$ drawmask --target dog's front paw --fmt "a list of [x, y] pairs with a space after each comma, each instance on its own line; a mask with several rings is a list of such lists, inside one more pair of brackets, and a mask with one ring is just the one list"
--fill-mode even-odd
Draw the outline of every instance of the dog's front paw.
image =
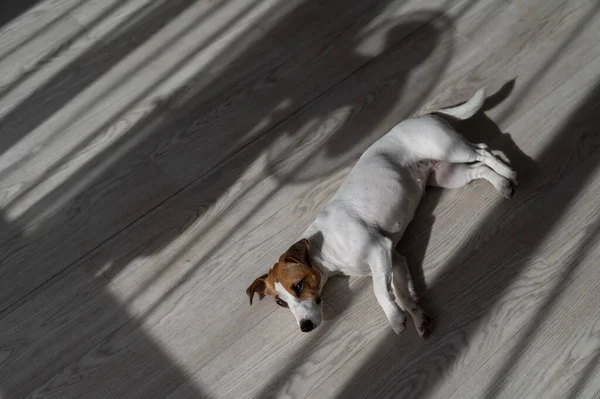
[[406, 317], [404, 313], [405, 312], [398, 312], [390, 317], [389, 316], [389, 321], [392, 328], [397, 335], [400, 335], [405, 331], [406, 327]]
[[432, 324], [431, 319], [428, 315], [423, 313], [421, 319], [420, 325], [417, 328], [419, 335], [424, 338], [427, 338], [430, 334], [432, 330]]

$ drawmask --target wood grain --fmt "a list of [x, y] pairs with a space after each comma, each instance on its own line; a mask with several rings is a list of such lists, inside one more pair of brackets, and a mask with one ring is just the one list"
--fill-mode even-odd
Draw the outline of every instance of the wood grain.
[[[579, 71], [582, 64], [587, 64], [597, 56], [593, 42], [597, 36], [599, 20], [597, 3], [590, 1], [549, 1], [476, 2], [453, 24], [458, 36], [469, 40], [470, 44], [462, 57], [458, 57], [450, 68], [452, 74], [440, 96], [430, 104], [428, 109], [435, 109], [445, 104], [461, 101], [485, 83], [490, 90], [496, 90], [508, 82], [513, 81], [514, 86], [508, 98], [497, 103], [488, 113], [502, 130], [510, 130], [512, 124]], [[573, 59], [581, 60], [581, 64], [573, 65]], [[449, 11], [450, 15], [461, 12], [462, 7], [455, 12]]]
[[[201, 369], [190, 378], [194, 385], [201, 386], [207, 391], [216, 396], [226, 398], [253, 397], [277, 397], [302, 398], [311, 391], [312, 387], [326, 380], [339, 367], [354, 356], [365, 343], [364, 339], [343, 319], [326, 320], [315, 335], [302, 334], [293, 321], [293, 316], [282, 309], [277, 309], [219, 355], [209, 364]], [[195, 397], [188, 387], [177, 389], [167, 397], [172, 398]], [[333, 316], [332, 310], [326, 306], [325, 311], [326, 317]], [[264, 341], [272, 342], [271, 348], [264, 348]]]
[[[497, 232], [516, 223], [514, 208], [527, 204], [533, 204], [551, 187], [558, 182], [577, 165], [598, 147], [597, 136], [590, 131], [598, 123], [595, 109], [597, 72], [600, 61], [597, 57], [578, 74], [578, 78], [567, 82], [523, 116], [511, 127], [510, 136], [499, 134], [496, 139], [490, 142], [492, 147], [504, 151], [519, 170], [521, 183], [518, 194], [511, 202], [499, 205], [503, 202], [486, 182], [478, 182], [458, 191], [441, 193], [433, 188], [431, 198], [426, 198], [415, 219], [417, 223], [410, 227], [401, 245], [402, 251], [414, 262], [426, 261], [429, 266], [424, 271], [426, 281], [443, 272], [441, 268], [453, 249], [459, 242], [463, 249], [453, 255], [457, 261], [468, 257], [473, 249], [493, 238]], [[477, 235], [467, 234], [457, 237], [448, 232], [464, 231], [468, 232], [473, 224], [480, 226]], [[472, 126], [465, 126], [467, 132], [490, 126], [476, 122]], [[561, 98], [561, 106], [557, 106], [556, 98]], [[483, 210], [493, 207], [494, 212]]]
[[[345, 82], [347, 98], [338, 92], [334, 101], [324, 103], [319, 97], [327, 94], [327, 90], [386, 52], [394, 51], [395, 57], [378, 60], [379, 71], [367, 68], [381, 80], [394, 76], [396, 81], [390, 81], [385, 89], [394, 90], [400, 95], [408, 75], [431, 53], [444, 33], [445, 24], [431, 25], [420, 41], [421, 47], [412, 46], [410, 58], [405, 57], [408, 46], [397, 47], [402, 40], [440, 15], [434, 12], [422, 12], [408, 13], [394, 23], [376, 31], [382, 43], [361, 43], [360, 34], [383, 5], [378, 6], [362, 1], [354, 1], [349, 7], [337, 2], [318, 3], [304, 2], [288, 16], [280, 18], [269, 26], [265, 21], [257, 27], [268, 41], [276, 43], [275, 49], [266, 52], [261, 44], [249, 47], [214, 77], [215, 82], [237, 80], [241, 70], [245, 70], [258, 59], [262, 66], [263, 75], [254, 79], [252, 83], [227, 98], [221, 92], [217, 104], [210, 96], [216, 91], [211, 85], [185, 88], [185, 103], [175, 96], [175, 101], [183, 109], [174, 108], [172, 112], [185, 115], [178, 120], [175, 134], [159, 146], [153, 157], [161, 168], [173, 179], [186, 184], [207, 169], [206, 163], [216, 164], [214, 157], [222, 159], [266, 132], [273, 143], [283, 135], [301, 138], [310, 132], [297, 126], [281, 128], [277, 125], [291, 115], [299, 123], [300, 114], [304, 125], [315, 121], [331, 118], [330, 114], [355, 106], [353, 98], [364, 89], [359, 87], [351, 89], [350, 82]], [[431, 85], [424, 82], [415, 93], [412, 104], [418, 104], [422, 99], [421, 93], [429, 89]], [[307, 20], [328, 20], [328, 23], [310, 25], [311, 29], [296, 29]], [[378, 82], [364, 81], [366, 72], [360, 75], [364, 79], [352, 78], [351, 83], [375, 86]], [[309, 105], [309, 112], [303, 108], [314, 101], [320, 101], [320, 106], [316, 108]], [[438, 58], [448, 55], [448, 48], [440, 48]], [[360, 44], [368, 54], [362, 55], [355, 50]], [[212, 109], [206, 109], [206, 98], [211, 100]], [[284, 38], [294, 37], [294, 46]], [[279, 48], [285, 49], [285, 56], [279, 54]], [[381, 76], [381, 68], [385, 69], [386, 76]], [[220, 133], [207, 136], [207, 131]], [[198, 160], [198, 153], [207, 154]]]
[[[112, 397], [163, 397], [176, 387], [186, 383], [188, 376], [179, 366], [177, 360], [172, 358], [134, 318], [92, 348], [68, 366], [62, 369], [50, 379], [35, 388], [30, 397], [39, 398], [64, 398], [87, 397], [97, 398]], [[201, 388], [195, 386], [189, 388], [198, 399], [208, 397]], [[106, 358], [111, 358], [110, 366], [106, 367]]]
[[[598, 394], [598, 354], [600, 350], [599, 331], [598, 272], [587, 267], [575, 281], [567, 279], [553, 286], [554, 291], [546, 300], [546, 306], [540, 310], [543, 317], [537, 316], [509, 341], [476, 372], [468, 378], [462, 380], [452, 397], [456, 398], [467, 397], [507, 397], [590, 398]], [[565, 249], [570, 250], [568, 255], [570, 261], [578, 263], [578, 258], [585, 257], [592, 264], [597, 263], [598, 257], [590, 259], [587, 255], [588, 251], [598, 247], [597, 231], [571, 248], [560, 248], [561, 253]]]
[[[515, 139], [520, 141], [519, 151], [534, 154], [540, 160], [536, 163], [517, 153], [507, 151], [517, 163], [517, 170], [523, 170], [518, 195], [509, 202], [504, 201], [486, 182], [477, 182], [459, 190], [441, 192], [435, 189], [430, 191], [399, 246], [400, 251], [407, 256], [413, 273], [420, 281], [421, 296], [425, 294], [428, 286], [443, 278], [445, 273], [455, 269], [482, 247], [497, 240], [500, 232], [509, 231], [516, 235], [529, 223], [529, 219], [520, 220], [518, 210], [529, 207], [535, 208], [539, 201], [547, 195], [547, 191], [561, 180], [564, 173], [568, 173], [599, 146], [594, 141], [597, 136], [590, 133], [590, 126], [596, 126], [595, 93], [582, 100], [582, 92], [595, 83], [600, 58], [581, 71], [580, 80], [567, 83], [554, 93], [574, 105], [569, 109], [557, 110], [549, 105], [557, 103], [549, 98], [521, 119], [523, 125], [517, 127]], [[353, 289], [340, 294], [331, 305], [335, 308], [337, 302], [343, 306], [350, 301], [357, 308], [356, 318], [375, 313], [374, 324], [363, 325], [372, 334], [378, 334], [377, 326], [386, 327], [385, 319], [379, 317], [379, 306], [371, 297], [370, 281], [366, 279], [351, 279], [350, 284]], [[505, 137], [501, 136], [497, 139], [510, 151], [513, 147], [501, 142]], [[577, 111], [577, 104], [586, 104]], [[467, 129], [477, 129], [477, 123]], [[552, 131], [553, 117], [556, 124]], [[550, 137], [558, 141], [552, 142]]]
[[12, 398], [24, 397], [30, 393], [39, 385], [54, 375], [129, 320], [133, 316], [120, 305], [113, 294], [116, 290], [97, 270], [93, 264], [87, 262], [74, 268], [73, 272], [67, 273], [48, 282], [29, 295], [28, 300], [8, 314], [3, 312], [0, 322], [0, 389], [3, 395]]
[[[121, 35], [137, 33], [134, 40], [115, 49], [119, 35], [102, 44], [85, 39], [75, 52], [69, 48], [67, 59], [51, 63], [48, 73], [51, 78], [22, 99], [16, 97], [6, 101], [20, 100], [1, 118], [6, 134], [3, 143], [7, 151], [0, 162], [2, 166], [0, 188], [2, 192], [2, 277], [7, 287], [2, 289], [3, 309], [57, 272], [68, 266], [175, 192], [178, 188], [150, 162], [143, 148], [153, 145], [146, 132], [132, 132], [131, 128], [140, 120], [156, 113], [156, 92], [140, 88], [139, 81], [132, 86], [125, 84], [129, 70], [104, 74], [139, 46], [163, 25], [159, 20], [145, 26], [146, 16], [123, 31]], [[161, 38], [166, 44], [179, 36], [172, 29]], [[180, 1], [164, 11], [164, 18], [179, 11]], [[165, 63], [164, 67], [168, 72], [173, 64]], [[137, 71], [141, 79], [151, 77]], [[161, 7], [153, 10], [155, 16], [161, 12]], [[166, 71], [153, 69], [158, 76]], [[77, 101], [68, 101], [77, 96]]]
[[[437, 313], [436, 333], [440, 335], [417, 349], [408, 343], [399, 343], [397, 352], [383, 351], [376, 347], [371, 349], [371, 360], [357, 366], [351, 380], [358, 381], [346, 386], [340, 395], [356, 391], [358, 396], [373, 395], [380, 397], [439, 395], [453, 391], [462, 384], [467, 370], [477, 370], [487, 358], [527, 325], [538, 326], [537, 318], [544, 313], [564, 286], [569, 283], [571, 275], [580, 268], [585, 270], [587, 262], [572, 262], [556, 263], [540, 258], [540, 253], [549, 255], [550, 260], [555, 261], [553, 249], [562, 248], [554, 244], [573, 241], [573, 235], [594, 228], [599, 215], [595, 201], [600, 182], [596, 166], [600, 160], [600, 153], [596, 151], [549, 191], [542, 199], [514, 211], [518, 226], [507, 227], [491, 241], [474, 252], [464, 261], [454, 267], [449, 275], [436, 277], [425, 299]], [[589, 239], [590, 248], [594, 248], [597, 240], [593, 234], [577, 241], [577, 245]], [[365, 382], [376, 377], [381, 383], [376, 386]], [[364, 319], [367, 312], [363, 310], [355, 319]], [[388, 382], [393, 376], [403, 382]], [[411, 359], [402, 363], [401, 358]], [[476, 394], [466, 397], [480, 397]]]
[[[344, 118], [347, 128], [360, 132], [364, 120], [372, 120], [395, 99], [393, 90], [380, 90], [364, 83], [357, 85], [368, 74], [386, 71], [387, 58], [343, 85], [341, 93], [333, 92], [313, 106], [327, 108], [340, 97], [346, 97], [351, 87], [355, 86], [355, 112], [330, 116], [315, 136], [304, 142], [302, 151], [291, 152], [284, 163], [271, 160], [295, 144], [295, 138], [279, 140], [273, 148], [269, 148], [270, 137], [261, 137], [245, 148], [205, 179], [200, 180], [103, 246], [93, 259], [124, 294], [123, 299], [139, 309], [146, 323], [159, 334], [166, 324], [178, 326], [170, 332], [178, 346], [170, 349], [177, 351], [189, 368], [194, 371], [202, 367], [215, 355], [240, 337], [264, 315], [264, 308], [252, 309], [245, 307], [244, 291], [250, 281], [269, 267], [279, 254], [306, 226], [321, 204], [327, 201], [348, 169], [344, 168], [316, 181], [298, 179], [298, 184], [286, 184], [284, 179], [265, 176], [265, 165], [292, 167], [296, 165], [323, 165], [312, 158], [312, 149], [322, 147], [338, 128], [337, 118]], [[190, 336], [188, 332], [206, 324], [223, 326], [205, 331], [201, 338]], [[303, 124], [306, 118], [302, 115], [282, 125], [281, 132]], [[392, 83], [404, 71], [395, 69], [389, 78]], [[227, 321], [222, 320], [222, 314], [213, 312], [215, 307], [228, 314]], [[171, 241], [174, 234], [182, 234], [181, 238]], [[438, 60], [443, 62], [445, 54], [441, 51]], [[261, 153], [257, 161], [248, 162]], [[278, 173], [284, 177], [289, 169]], [[153, 226], [163, 226], [153, 232]], [[392, 55], [400, 57], [400, 50]], [[226, 297], [238, 299], [229, 301]]]
[[[0, 303], [0, 396], [15, 397], [374, 397], [595, 397], [598, 387], [597, 298], [597, 231], [599, 91], [598, 2], [582, 0], [544, 0], [310, 1], [296, 0], [156, 1], [138, 0], [94, 2], [47, 0], [0, 27]], [[431, 340], [422, 341], [410, 327], [401, 338], [393, 335], [365, 277], [332, 279], [325, 290], [326, 322], [312, 334], [301, 334], [290, 313], [275, 306], [270, 297], [250, 307], [244, 290], [297, 238], [331, 196], [362, 151], [402, 118], [464, 100], [485, 83], [493, 94], [484, 114], [457, 126], [470, 140], [483, 141], [506, 153], [520, 173], [521, 186], [514, 200], [505, 202], [483, 181], [455, 191], [429, 190], [399, 249], [408, 256], [425, 308], [433, 314], [436, 328]]]
[[[54, 191], [52, 196], [37, 203], [29, 212], [36, 216], [29, 219], [29, 214], [15, 222], [5, 217], [1, 218], [3, 244], [0, 250], [1, 267], [0, 294], [3, 311], [52, 276], [87, 255], [90, 251], [116, 232], [120, 226], [125, 226], [162, 200], [175, 189], [173, 183], [163, 177], [153, 164], [146, 162], [135, 168], [123, 168], [120, 174], [112, 175], [87, 188], [85, 192], [65, 202], [64, 206], [55, 209], [55, 203], [62, 204], [63, 196], [69, 193], [60, 190]], [[128, 187], [127, 195], [122, 195]]]

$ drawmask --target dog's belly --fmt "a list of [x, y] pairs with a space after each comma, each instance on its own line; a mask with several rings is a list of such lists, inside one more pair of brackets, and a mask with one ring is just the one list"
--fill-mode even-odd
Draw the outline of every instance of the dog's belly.
[[383, 189], [380, 187], [378, 192], [369, 193], [365, 195], [363, 204], [357, 204], [357, 214], [370, 225], [374, 226], [382, 231], [385, 235], [397, 235], [402, 233], [411, 221], [415, 213], [417, 207], [422, 197], [424, 189], [424, 184], [419, 181], [411, 181], [398, 187], [387, 187]]
[[390, 167], [382, 167], [379, 163], [370, 168], [362, 168], [361, 173], [353, 176], [343, 185], [332, 201], [343, 203], [349, 213], [353, 213], [356, 218], [362, 220], [368, 225], [379, 229], [385, 234], [392, 236], [401, 235], [408, 224], [412, 219], [422, 197], [432, 166], [431, 162], [419, 162], [409, 167], [394, 168]]

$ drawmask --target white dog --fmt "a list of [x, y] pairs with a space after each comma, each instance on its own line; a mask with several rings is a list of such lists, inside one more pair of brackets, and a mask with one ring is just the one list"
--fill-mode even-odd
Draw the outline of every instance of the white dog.
[[303, 332], [309, 332], [320, 324], [322, 317], [320, 293], [328, 278], [335, 274], [372, 276], [374, 293], [392, 328], [398, 335], [405, 330], [406, 322], [405, 311], [410, 314], [420, 335], [425, 336], [431, 331], [431, 321], [418, 304], [418, 300], [405, 258], [396, 252], [395, 248], [412, 218], [427, 185], [449, 188], [458, 188], [476, 179], [487, 179], [505, 198], [512, 198], [517, 182], [516, 172], [493, 155], [485, 144], [471, 144], [460, 136], [439, 114], [462, 120], [470, 118], [483, 106], [486, 89], [481, 89], [467, 103], [403, 121], [372, 145], [361, 157], [332, 199], [303, 234], [304, 238], [293, 245], [266, 274], [256, 279], [247, 290], [251, 304], [255, 291], [261, 299], [266, 295], [274, 295], [278, 305], [290, 308]]

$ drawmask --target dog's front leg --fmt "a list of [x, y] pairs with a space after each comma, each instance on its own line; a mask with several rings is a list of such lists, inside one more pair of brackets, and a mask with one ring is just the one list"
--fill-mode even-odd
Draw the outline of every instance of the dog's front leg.
[[410, 314], [419, 335], [425, 337], [430, 334], [432, 326], [431, 319], [422, 309], [418, 303], [418, 298], [415, 291], [414, 286], [406, 260], [407, 259], [395, 251], [393, 258], [394, 264], [393, 278], [395, 291], [401, 306], [404, 310]]
[[406, 329], [406, 318], [405, 314], [395, 301], [392, 284], [393, 275], [392, 252], [393, 250], [391, 240], [384, 237], [377, 237], [369, 257], [369, 263], [372, 273], [374, 292], [377, 300], [384, 312], [393, 330], [399, 335]]

